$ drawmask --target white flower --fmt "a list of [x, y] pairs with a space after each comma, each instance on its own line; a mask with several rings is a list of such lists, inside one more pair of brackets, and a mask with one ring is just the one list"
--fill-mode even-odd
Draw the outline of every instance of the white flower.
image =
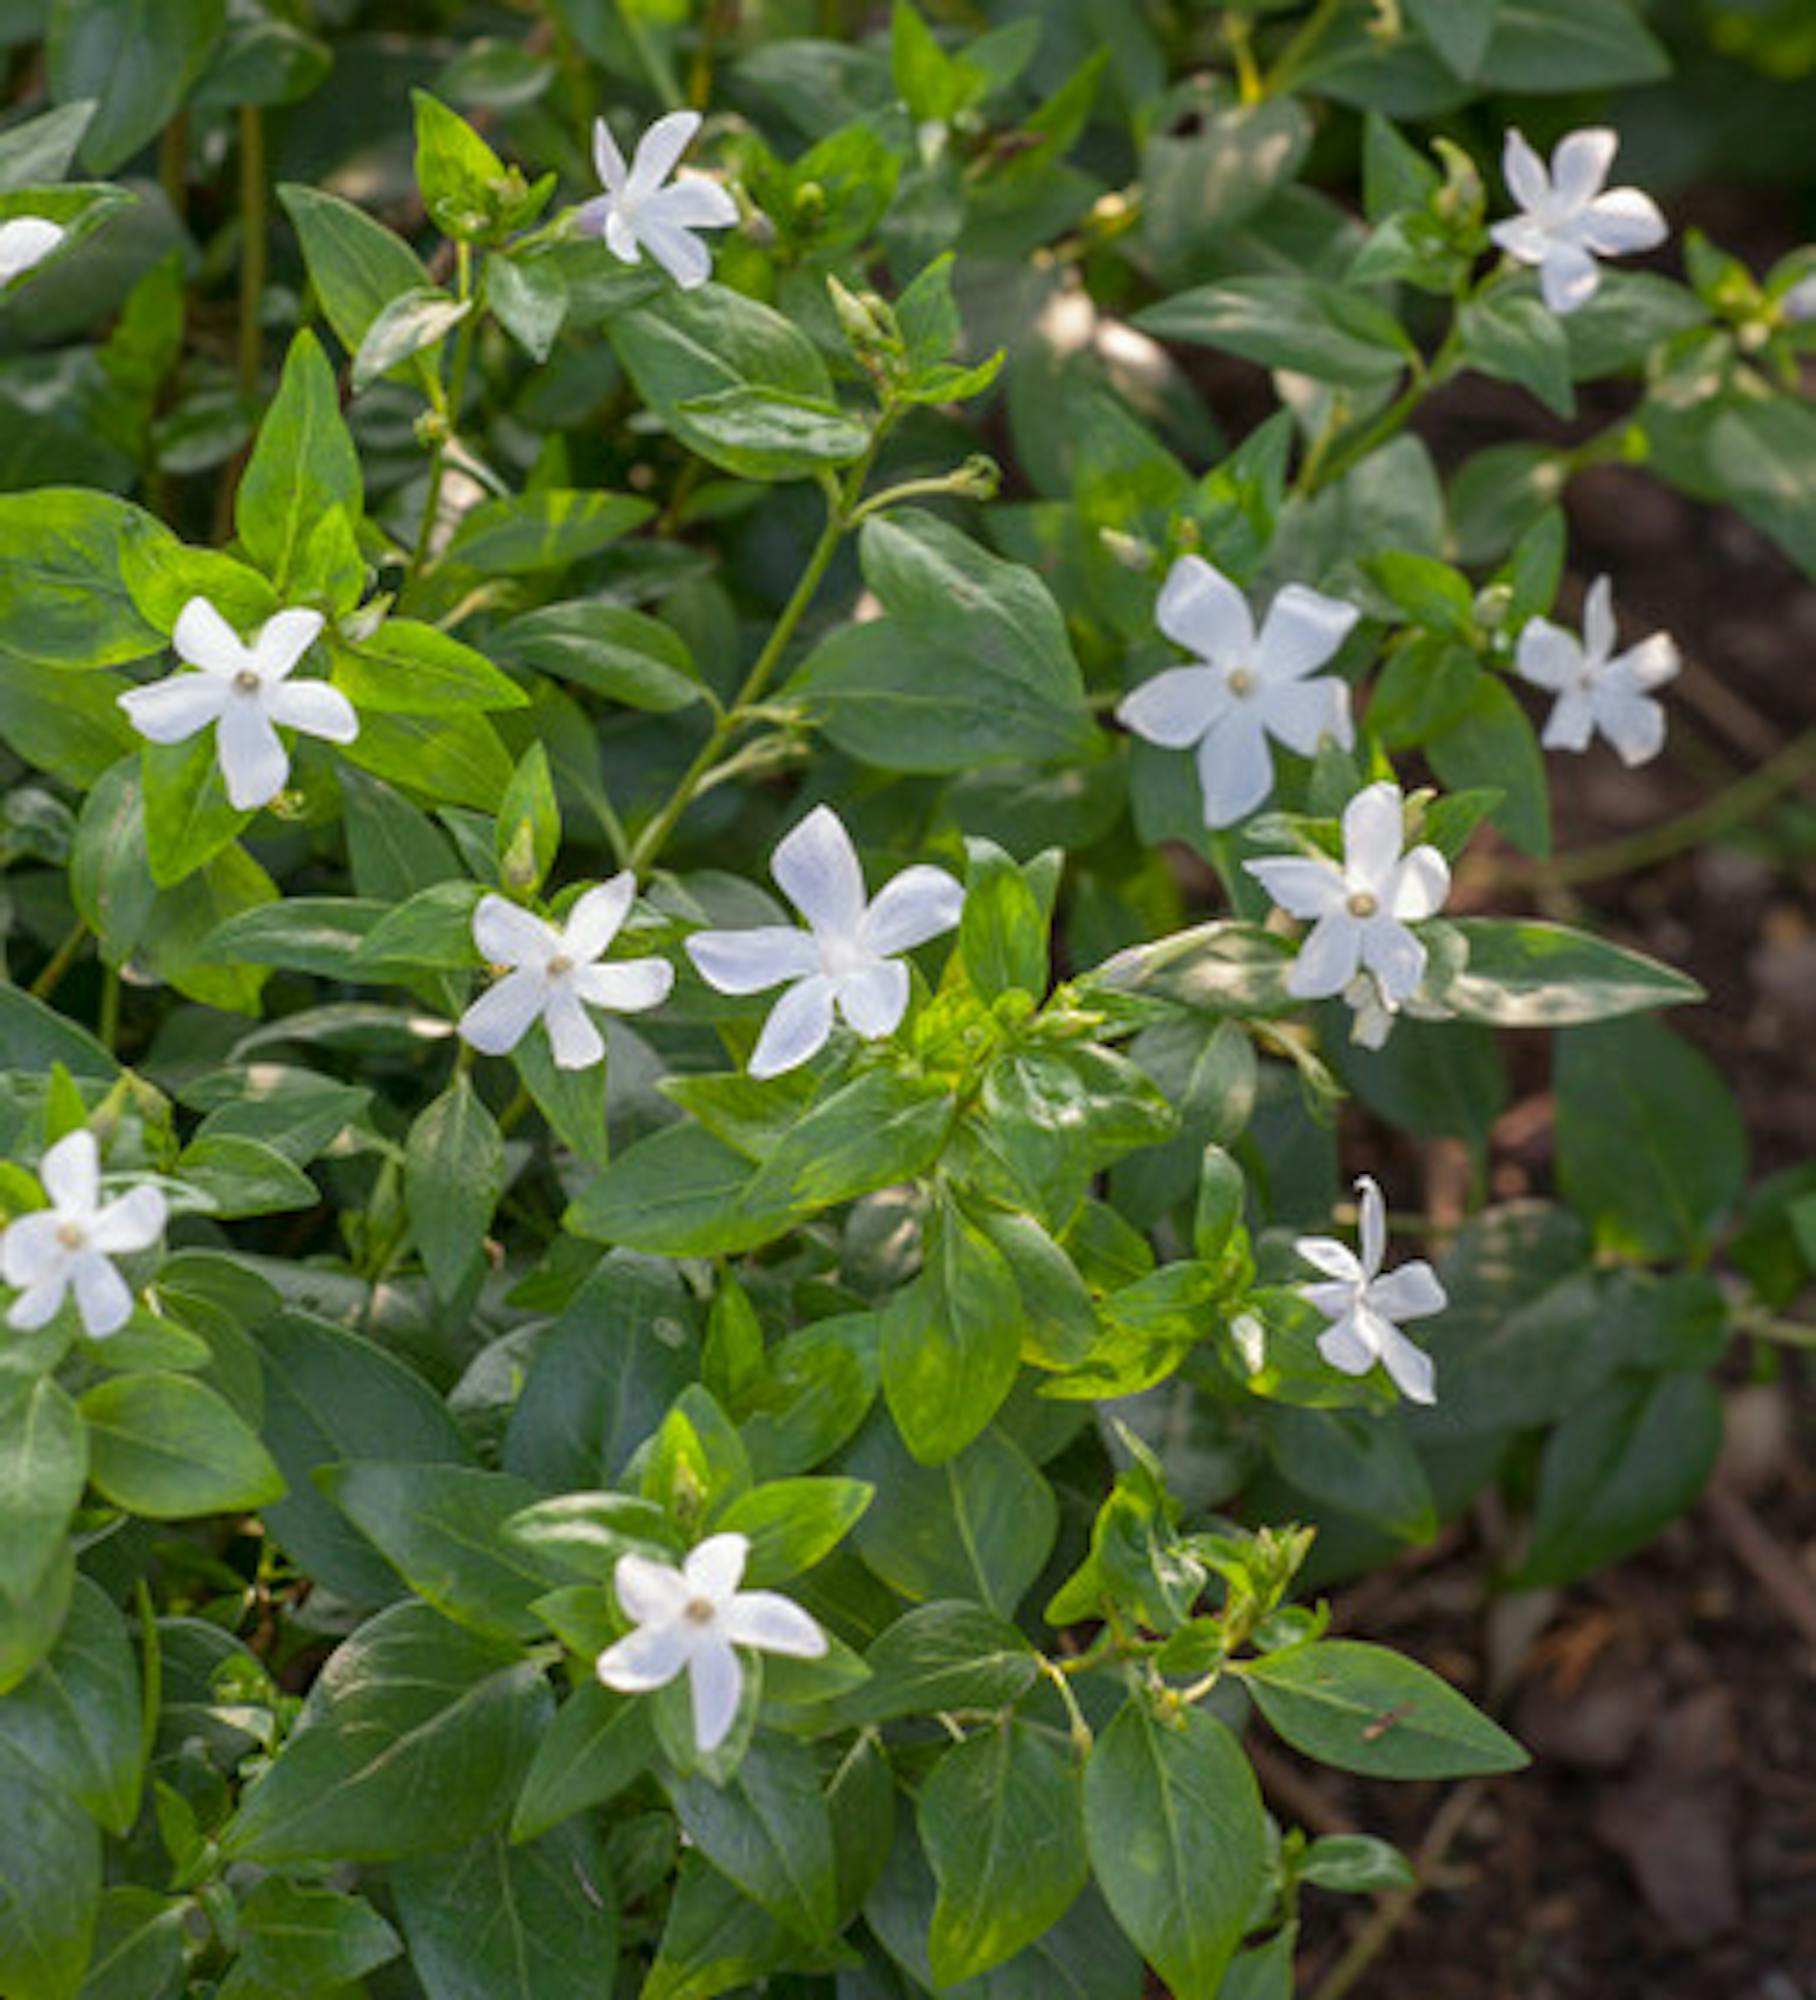
[[659, 1688], [688, 1672], [696, 1742], [702, 1754], [716, 1749], [730, 1732], [741, 1700], [743, 1671], [736, 1646], [798, 1658], [818, 1658], [828, 1651], [828, 1641], [816, 1621], [790, 1599], [771, 1591], [738, 1591], [750, 1550], [747, 1537], [729, 1531], [706, 1538], [687, 1555], [680, 1570], [630, 1553], [617, 1560], [613, 1585], [622, 1609], [637, 1627], [601, 1654], [595, 1668], [601, 1683], [621, 1693], [644, 1693]]
[[83, 1128], [71, 1132], [44, 1153], [38, 1177], [52, 1206], [18, 1217], [0, 1236], [0, 1277], [22, 1291], [7, 1314], [8, 1324], [23, 1331], [41, 1327], [54, 1316], [73, 1287], [79, 1316], [88, 1335], [97, 1339], [116, 1332], [132, 1315], [134, 1297], [110, 1259], [147, 1248], [159, 1237], [166, 1219], [166, 1202], [159, 1189], [143, 1185], [101, 1207], [98, 1146], [93, 1132]]
[[965, 891], [945, 870], [922, 864], [903, 870], [867, 904], [861, 865], [847, 833], [834, 811], [820, 805], [777, 845], [770, 867], [777, 882], [806, 921], [807, 929], [768, 925], [742, 931], [702, 931], [687, 939], [687, 950], [704, 979], [721, 993], [748, 995], [791, 980], [769, 1016], [748, 1065], [751, 1077], [772, 1077], [807, 1061], [826, 1043], [835, 1009], [859, 1036], [870, 1040], [893, 1033], [906, 1011], [910, 990], [909, 969], [897, 956], [954, 927], [960, 919]]
[[1319, 1352], [1331, 1366], [1351, 1376], [1364, 1374], [1379, 1361], [1406, 1398], [1419, 1403], [1434, 1402], [1434, 1369], [1429, 1357], [1404, 1336], [1396, 1322], [1442, 1312], [1448, 1300], [1431, 1265], [1418, 1259], [1385, 1276], [1380, 1274], [1386, 1241], [1384, 1200], [1376, 1183], [1365, 1175], [1355, 1182], [1360, 1199], [1360, 1259], [1344, 1244], [1332, 1238], [1302, 1238], [1295, 1243], [1298, 1254], [1332, 1281], [1299, 1286], [1301, 1296], [1332, 1323], [1319, 1339]]
[[1288, 991], [1303, 999], [1343, 994], [1362, 967], [1374, 974], [1381, 1004], [1391, 1011], [1413, 996], [1424, 974], [1427, 951], [1407, 925], [1432, 916], [1443, 904], [1449, 888], [1449, 867], [1436, 848], [1423, 844], [1404, 853], [1403, 795], [1395, 784], [1384, 781], [1365, 788], [1350, 801], [1342, 817], [1344, 859], [1341, 865], [1326, 857], [1282, 857], [1249, 860], [1243, 864], [1284, 911], [1313, 923], [1288, 977]]
[[1605, 576], [1595, 579], [1586, 597], [1583, 640], [1541, 617], [1533, 617], [1522, 630], [1516, 653], [1517, 672], [1527, 681], [1558, 696], [1541, 736], [1545, 748], [1584, 751], [1598, 728], [1628, 766], [1640, 765], [1658, 754], [1665, 740], [1666, 722], [1663, 706], [1648, 693], [1677, 675], [1681, 663], [1674, 641], [1662, 632], [1617, 655], [1613, 652], [1617, 637], [1610, 579]]
[[1386, 997], [1379, 981], [1372, 972], [1358, 971], [1342, 990], [1342, 999], [1352, 1012], [1351, 1041], [1358, 1046], [1377, 1051], [1384, 1046], [1390, 1035], [1397, 1009]]
[[1666, 240], [1667, 224], [1651, 198], [1635, 187], [1603, 190], [1618, 144], [1618, 135], [1609, 128], [1589, 128], [1567, 135], [1553, 151], [1550, 171], [1517, 129], [1507, 131], [1502, 169], [1508, 190], [1523, 212], [1490, 228], [1491, 239], [1518, 262], [1538, 268], [1544, 303], [1559, 315], [1573, 312], [1588, 302], [1601, 282], [1595, 258], [1647, 251]]
[[358, 736], [358, 718], [346, 695], [322, 680], [290, 681], [289, 675], [324, 627], [320, 612], [297, 608], [281, 610], [264, 623], [248, 647], [209, 601], [197, 595], [184, 604], [171, 637], [176, 654], [200, 673], [179, 673], [121, 695], [118, 701], [140, 733], [157, 744], [178, 743], [215, 724], [217, 755], [231, 805], [240, 810], [257, 809], [277, 797], [289, 777], [289, 755], [274, 726], [279, 724], [335, 743], [349, 743]]
[[65, 240], [67, 232], [62, 226], [47, 219], [29, 215], [12, 218], [0, 223], [0, 290], [48, 258]]
[[684, 290], [703, 285], [711, 274], [711, 254], [691, 231], [727, 227], [738, 221], [738, 206], [723, 186], [696, 176], [664, 185], [703, 121], [696, 111], [676, 111], [658, 120], [641, 138], [629, 169], [603, 117], [594, 122], [594, 156], [606, 193], [581, 205], [575, 223], [583, 234], [601, 237], [622, 262], [637, 264], [646, 248]]
[[1784, 318], [1791, 323], [1803, 323], [1816, 320], [1816, 272], [1811, 272], [1796, 283], [1780, 300], [1780, 309]]
[[1326, 735], [1346, 749], [1354, 742], [1348, 688], [1338, 677], [1311, 677], [1338, 650], [1360, 615], [1354, 607], [1294, 584], [1277, 593], [1258, 636], [1243, 594], [1209, 562], [1189, 555], [1174, 564], [1158, 600], [1157, 621], [1165, 635], [1196, 654], [1202, 664], [1164, 670], [1128, 695], [1117, 709], [1118, 719], [1136, 735], [1168, 749], [1196, 748], [1206, 823], [1212, 828], [1229, 827], [1260, 806], [1272, 789], [1274, 773], [1269, 737], [1310, 758]]
[[635, 894], [635, 877], [626, 870], [580, 896], [560, 930], [502, 896], [488, 893], [478, 903], [473, 918], [473, 941], [488, 962], [510, 968], [463, 1014], [458, 1030], [468, 1042], [486, 1054], [501, 1055], [515, 1046], [539, 1016], [544, 1022], [557, 1068], [589, 1068], [605, 1055], [605, 1043], [586, 1011], [588, 1005], [620, 1012], [640, 1012], [661, 1004], [673, 986], [673, 966], [658, 956], [600, 964], [628, 914]]

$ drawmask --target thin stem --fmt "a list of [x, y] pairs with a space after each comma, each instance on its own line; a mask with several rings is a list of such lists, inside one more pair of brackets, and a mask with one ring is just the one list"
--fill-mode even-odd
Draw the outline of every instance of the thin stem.
[[1223, 38], [1230, 51], [1237, 79], [1240, 103], [1246, 107], [1258, 103], [1265, 94], [1265, 82], [1253, 55], [1252, 40], [1252, 23], [1247, 15], [1233, 9], [1225, 12], [1220, 23]]
[[1320, 0], [1318, 4], [1289, 41], [1262, 80], [1262, 93], [1266, 96], [1280, 95], [1292, 88], [1327, 34], [1343, 12], [1344, 0]]
[[80, 951], [88, 933], [87, 923], [79, 918], [74, 927], [65, 937], [29, 989], [31, 996], [43, 1001], [50, 998]]
[[240, 386], [250, 396], [258, 390], [261, 373], [261, 341], [260, 308], [267, 272], [267, 165], [262, 108], [249, 103], [239, 109], [241, 231], [238, 367]]
[[188, 134], [187, 113], [180, 109], [164, 127], [160, 136], [158, 169], [160, 184], [166, 198], [179, 220], [185, 219], [187, 212], [187, 146]]
[[1761, 1308], [1750, 1308], [1742, 1311], [1736, 1322], [1740, 1330], [1752, 1336], [1778, 1344], [1816, 1351], [1816, 1324], [1810, 1324], [1775, 1315]]
[[1089, 1757], [1095, 1738], [1072, 1689], [1069, 1678], [1060, 1665], [1044, 1655], [1039, 1656], [1040, 1668], [1057, 1692], [1067, 1712], [1072, 1743], [1081, 1758]]
[[117, 1051], [122, 982], [118, 967], [109, 965], [105, 968], [98, 1031], [101, 1042], [111, 1055]]
[[[439, 514], [446, 470], [448, 445], [459, 422], [479, 314], [476, 303], [461, 321], [457, 333], [444, 417], [448, 434], [435, 445], [422, 517], [409, 567], [410, 579], [419, 576], [428, 564]], [[463, 241], [456, 245], [457, 297], [464, 302], [472, 299], [474, 276], [471, 246]]]

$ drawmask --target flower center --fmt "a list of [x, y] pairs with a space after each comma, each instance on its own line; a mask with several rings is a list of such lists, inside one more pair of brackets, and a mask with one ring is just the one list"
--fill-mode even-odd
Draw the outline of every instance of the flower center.
[[73, 1220], [68, 1220], [60, 1224], [56, 1233], [57, 1242], [64, 1248], [71, 1251], [79, 1250], [85, 1242], [85, 1232], [81, 1224]]
[[257, 672], [250, 668], [242, 668], [233, 675], [233, 689], [241, 695], [257, 694], [261, 685], [261, 679]]
[[855, 938], [842, 936], [821, 940], [821, 959], [824, 972], [834, 978], [840, 978], [857, 971], [869, 962], [869, 955]]
[[573, 969], [573, 959], [564, 952], [557, 952], [548, 959], [546, 966], [546, 975], [551, 978], [557, 978], [567, 974]]
[[1379, 908], [1379, 901], [1373, 893], [1366, 891], [1355, 891], [1348, 896], [1346, 906], [1350, 914], [1357, 919], [1367, 919], [1377, 915]]
[[1227, 692], [1238, 699], [1248, 699], [1258, 690], [1258, 679], [1253, 670], [1247, 667], [1238, 667], [1229, 671], [1226, 677]]
[[701, 1626], [712, 1625], [717, 1615], [717, 1607], [712, 1600], [701, 1596], [696, 1596], [689, 1599], [684, 1608], [683, 1615], [687, 1622]]

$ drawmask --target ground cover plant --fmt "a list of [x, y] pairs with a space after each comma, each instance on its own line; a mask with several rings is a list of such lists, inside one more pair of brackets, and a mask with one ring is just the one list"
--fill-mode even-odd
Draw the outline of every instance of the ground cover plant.
[[[1585, 928], [1457, 906], [1453, 870], [1488, 843], [1546, 856], [1552, 794], [1595, 756], [1642, 764], [1666, 744], [1678, 650], [1625, 615], [1619, 574], [1562, 603], [1569, 481], [1615, 459], [1742, 515], [1815, 570], [1816, 429], [1797, 372], [1816, 341], [1816, 253], [1752, 270], [1626, 181], [1607, 107], [1667, 66], [1628, 0], [1356, 0], [1191, 6], [565, 0], [537, 9], [61, 0], [0, 15], [17, 105], [0, 134], [0, 1126], [0, 1993], [7, 2000], [904, 1996], [1287, 1996], [1304, 1899], [1404, 1887], [1409, 1864], [1379, 1839], [1308, 1836], [1265, 1802], [1244, 1743], [1273, 1737], [1340, 1770], [1415, 1780], [1517, 1770], [1520, 1745], [1426, 1666], [1328, 1626], [1319, 1590], [1430, 1538], [1487, 1494], [1516, 1521], [1501, 1583], [1559, 1584], [1641, 1547], [1701, 1491], [1721, 1436], [1714, 1364], [1801, 1289], [1816, 1241], [1807, 1171], [1747, 1191], [1746, 1143], [1725, 1081], [1663, 1016], [1701, 997], [1687, 975]], [[1471, 374], [1607, 420], [1559, 446], [1509, 434], [1440, 469], [1412, 422]], [[1496, 1201], [1483, 1169], [1515, 1042], [1553, 1062], [1557, 1188]], [[1469, 1163], [1464, 1218], [1419, 1213], [1404, 1160], [1435, 1139]], [[1238, 426], [1204, 389], [1206, 357], [1246, 364], [1265, 413]], [[1811, 766], [1804, 739], [1751, 781], [1770, 798]]]

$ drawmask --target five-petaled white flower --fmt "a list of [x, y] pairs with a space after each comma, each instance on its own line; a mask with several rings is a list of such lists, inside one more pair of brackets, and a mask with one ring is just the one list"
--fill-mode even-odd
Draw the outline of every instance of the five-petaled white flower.
[[1360, 1376], [1379, 1361], [1406, 1398], [1423, 1404], [1435, 1401], [1433, 1362], [1401, 1332], [1398, 1321], [1442, 1312], [1449, 1301], [1430, 1264], [1417, 1259], [1384, 1276], [1380, 1270], [1386, 1247], [1385, 1206], [1374, 1179], [1363, 1175], [1355, 1182], [1360, 1200], [1360, 1257], [1334, 1238], [1300, 1238], [1295, 1246], [1299, 1255], [1331, 1280], [1299, 1286], [1301, 1296], [1332, 1323], [1318, 1339], [1319, 1352], [1329, 1364], [1343, 1373]]
[[172, 634], [172, 646], [180, 659], [202, 671], [176, 674], [119, 696], [120, 704], [141, 734], [159, 745], [183, 741], [214, 724], [217, 754], [231, 805], [249, 811], [270, 803], [282, 790], [289, 776], [289, 756], [274, 724], [337, 743], [351, 743], [360, 732], [356, 712], [344, 693], [321, 680], [290, 681], [289, 675], [323, 629], [322, 614], [302, 607], [281, 610], [265, 622], [248, 647], [209, 600], [197, 595], [184, 604]]
[[1341, 818], [1345, 857], [1341, 865], [1327, 857], [1268, 857], [1243, 863], [1282, 909], [1313, 924], [1288, 975], [1288, 990], [1302, 999], [1345, 994], [1361, 968], [1374, 975], [1381, 1006], [1392, 1011], [1412, 996], [1424, 975], [1427, 950], [1407, 925], [1434, 915], [1449, 893], [1449, 866], [1436, 848], [1423, 844], [1404, 852], [1403, 798], [1397, 785], [1382, 780], [1352, 797]]
[[1598, 728], [1627, 766], [1637, 766], [1657, 755], [1665, 741], [1666, 721], [1663, 706], [1648, 692], [1672, 679], [1681, 668], [1677, 647], [1668, 634], [1656, 633], [1618, 655], [1613, 651], [1618, 638], [1609, 577], [1595, 579], [1585, 598], [1583, 639], [1541, 617], [1533, 617], [1522, 630], [1516, 653], [1517, 671], [1524, 680], [1557, 696], [1541, 737], [1545, 748], [1585, 751]]
[[630, 1553], [618, 1559], [613, 1584], [621, 1607], [637, 1628], [600, 1654], [595, 1668], [601, 1683], [621, 1693], [649, 1692], [688, 1672], [696, 1743], [702, 1754], [718, 1748], [733, 1727], [742, 1694], [743, 1671], [736, 1646], [798, 1658], [819, 1658], [828, 1651], [827, 1637], [813, 1618], [787, 1597], [767, 1590], [739, 1591], [751, 1545], [743, 1534], [723, 1531], [696, 1545], [678, 1569]]
[[1567, 135], [1553, 150], [1550, 170], [1516, 128], [1507, 131], [1502, 168], [1508, 189], [1523, 213], [1493, 225], [1490, 238], [1519, 263], [1537, 267], [1545, 305], [1558, 314], [1571, 314], [1589, 301], [1601, 282], [1596, 258], [1648, 251], [1664, 241], [1669, 230], [1652, 198], [1633, 186], [1605, 190], [1605, 182], [1619, 144], [1618, 135], [1609, 128], [1587, 128]]
[[703, 122], [697, 111], [676, 111], [661, 118], [642, 135], [629, 169], [603, 117], [594, 122], [594, 152], [597, 169], [606, 192], [583, 203], [575, 222], [583, 234], [601, 237], [620, 261], [636, 264], [646, 248], [684, 290], [705, 284], [711, 272], [711, 253], [692, 231], [727, 227], [738, 222], [737, 205], [724, 186], [703, 177], [691, 177], [664, 185]]
[[807, 1062], [824, 1045], [832, 1028], [834, 1007], [859, 1036], [872, 1040], [892, 1033], [906, 1012], [910, 991], [909, 969], [897, 956], [953, 928], [960, 920], [965, 891], [945, 870], [920, 863], [899, 873], [867, 904], [861, 865], [843, 824], [829, 807], [816, 807], [778, 845], [770, 862], [774, 878], [806, 921], [807, 929], [767, 925], [741, 931], [702, 931], [687, 939], [687, 951], [704, 979], [720, 992], [743, 995], [793, 981], [772, 1010], [750, 1059], [749, 1074], [762, 1080]]
[[1167, 669], [1131, 692], [1116, 711], [1123, 725], [1145, 740], [1173, 750], [1195, 747], [1207, 826], [1229, 827], [1260, 806], [1272, 789], [1274, 774], [1269, 737], [1309, 758], [1327, 734], [1346, 749], [1354, 742], [1348, 689], [1336, 676], [1311, 677], [1336, 652], [1360, 616], [1355, 608], [1294, 583], [1279, 591], [1258, 634], [1244, 595], [1208, 561], [1188, 555], [1173, 565], [1157, 604], [1157, 622], [1166, 636], [1197, 654], [1200, 664]]
[[23, 1331], [42, 1327], [56, 1314], [72, 1288], [81, 1322], [90, 1337], [101, 1338], [117, 1331], [133, 1314], [133, 1295], [111, 1259], [149, 1247], [159, 1237], [166, 1220], [166, 1202], [159, 1189], [143, 1185], [101, 1206], [98, 1146], [94, 1134], [84, 1127], [69, 1133], [44, 1153], [38, 1175], [52, 1206], [20, 1216], [0, 1236], [0, 1276], [21, 1292], [7, 1314], [8, 1324]]
[[503, 1054], [515, 1046], [539, 1016], [544, 1021], [555, 1065], [564, 1069], [586, 1069], [604, 1057], [606, 1044], [586, 1010], [588, 1005], [620, 1012], [640, 1012], [661, 1004], [673, 985], [674, 967], [658, 956], [600, 964], [627, 916], [635, 894], [635, 876], [625, 871], [580, 896], [560, 930], [496, 893], [482, 896], [473, 916], [473, 940], [487, 961], [509, 969], [467, 1009], [458, 1026], [463, 1038], [486, 1054]]
[[68, 233], [62, 226], [45, 218], [27, 215], [12, 218], [0, 223], [0, 291], [55, 253]]

